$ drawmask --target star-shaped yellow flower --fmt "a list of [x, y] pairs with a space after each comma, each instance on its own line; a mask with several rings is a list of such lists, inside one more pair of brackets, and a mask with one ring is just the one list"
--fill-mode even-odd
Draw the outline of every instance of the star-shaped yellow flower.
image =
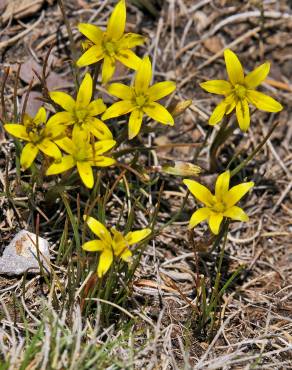
[[228, 48], [224, 53], [225, 62], [229, 81], [221, 80], [212, 80], [199, 84], [203, 89], [211, 93], [222, 95], [225, 95], [225, 99], [217, 105], [217, 106], [210, 117], [209, 122], [210, 125], [215, 125], [220, 122], [225, 114], [230, 114], [235, 108], [238, 122], [241, 130], [245, 132], [247, 131], [250, 125], [249, 103], [253, 105], [258, 109], [269, 112], [278, 112], [283, 109], [282, 105], [272, 98], [262, 93], [255, 90], [266, 78], [270, 69], [270, 63], [267, 62], [261, 65], [245, 76], [242, 66], [237, 56]]
[[225, 217], [240, 221], [246, 222], [248, 221], [248, 217], [244, 211], [239, 207], [235, 205], [255, 184], [252, 182], [242, 183], [229, 189], [230, 177], [230, 172], [227, 171], [218, 176], [215, 187], [215, 196], [207, 188], [196, 181], [187, 179], [183, 181], [195, 198], [196, 198], [206, 206], [194, 212], [190, 220], [189, 225], [190, 228], [194, 228], [198, 224], [206, 219], [208, 219], [210, 229], [216, 236], [219, 232], [220, 226], [223, 219]]
[[128, 135], [130, 139], [134, 138], [139, 132], [141, 128], [142, 121], [144, 114], [163, 124], [174, 125], [174, 119], [167, 109], [157, 102], [156, 101], [168, 95], [174, 91], [176, 87], [175, 83], [170, 81], [160, 82], [150, 86], [152, 75], [152, 67], [149, 57], [144, 57], [136, 73], [133, 86], [130, 87], [120, 83], [114, 83], [109, 86], [108, 91], [111, 95], [115, 96], [123, 100], [113, 104], [106, 111], [101, 118], [105, 120], [123, 115], [131, 112], [129, 120]]
[[12, 135], [18, 138], [28, 142], [24, 147], [21, 154], [20, 161], [21, 167], [25, 170], [30, 167], [38, 154], [39, 150], [48, 156], [55, 158], [56, 160], [60, 159], [62, 155], [61, 152], [57, 146], [53, 141], [59, 139], [65, 135], [65, 128], [62, 126], [52, 117], [46, 123], [46, 112], [42, 106], [38, 111], [34, 118], [26, 114], [24, 116], [23, 124], [8, 123], [4, 125], [5, 130]]
[[121, 0], [115, 7], [108, 22], [106, 31], [102, 31], [99, 27], [91, 24], [87, 24], [83, 23], [78, 26], [79, 31], [90, 40], [91, 44], [88, 50], [81, 56], [77, 62], [78, 67], [86, 66], [97, 62], [103, 59], [102, 74], [102, 83], [107, 83], [113, 75], [115, 70], [116, 60], [117, 60], [129, 68], [136, 70], [140, 64], [141, 60], [131, 49], [144, 43], [144, 37], [134, 33], [128, 33], [124, 34], [126, 21], [126, 7], [125, 0]]
[[92, 252], [100, 251], [101, 253], [99, 259], [98, 267], [97, 271], [98, 277], [102, 277], [108, 270], [113, 262], [114, 256], [128, 262], [132, 254], [129, 246], [136, 244], [143, 240], [151, 233], [151, 229], [144, 229], [127, 233], [125, 236], [114, 228], [109, 231], [104, 225], [92, 217], [84, 216], [85, 221], [93, 233], [97, 235], [99, 239], [89, 241], [83, 244], [82, 248], [87, 251]]
[[113, 165], [116, 161], [112, 158], [103, 156], [101, 155], [110, 150], [117, 142], [113, 140], [107, 140], [99, 141], [93, 144], [90, 143], [88, 134], [84, 131], [76, 132], [78, 131], [73, 131], [72, 139], [65, 137], [55, 142], [69, 155], [63, 156], [60, 161], [51, 164], [47, 170], [46, 175], [55, 175], [66, 171], [76, 166], [82, 181], [87, 188], [92, 188], [94, 184], [94, 178], [92, 168], [92, 166], [103, 167], [107, 167]]
[[58, 112], [53, 116], [55, 121], [63, 123], [67, 125], [74, 125], [73, 131], [77, 131], [84, 130], [93, 134], [97, 139], [104, 140], [113, 139], [112, 134], [108, 127], [99, 119], [95, 117], [106, 110], [106, 107], [101, 98], [91, 101], [93, 89], [93, 82], [89, 73], [86, 73], [84, 78], [80, 86], [77, 96], [76, 101], [69, 95], [63, 92], [50, 92], [49, 95], [54, 102], [62, 107], [66, 111]]

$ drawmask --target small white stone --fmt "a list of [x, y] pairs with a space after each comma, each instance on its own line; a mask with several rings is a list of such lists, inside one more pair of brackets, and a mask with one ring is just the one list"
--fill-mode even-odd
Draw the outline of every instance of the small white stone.
[[[49, 273], [50, 269], [49, 266], [50, 258], [49, 245], [48, 241], [43, 238], [39, 237], [36, 234], [23, 230], [16, 234], [16, 235], [5, 249], [1, 258], [0, 256], [0, 274], [4, 274], [9, 276], [20, 275], [26, 272], [35, 274], [40, 272], [40, 267], [39, 262], [43, 265], [44, 272]], [[38, 249], [39, 250], [39, 261], [38, 259]]]

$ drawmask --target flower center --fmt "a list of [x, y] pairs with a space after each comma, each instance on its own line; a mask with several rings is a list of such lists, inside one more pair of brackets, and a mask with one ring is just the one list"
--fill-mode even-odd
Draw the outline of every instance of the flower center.
[[88, 157], [87, 148], [83, 147], [76, 148], [78, 149], [76, 150], [75, 150], [73, 155], [74, 159], [78, 162], [87, 161]]
[[116, 51], [116, 45], [112, 42], [105, 42], [104, 44], [104, 48], [107, 54], [111, 56], [114, 56]]
[[135, 100], [136, 104], [140, 107], [144, 106], [145, 104], [148, 100], [148, 98], [144, 95], [138, 95], [140, 96], [136, 96]]
[[31, 142], [36, 143], [42, 140], [45, 127], [45, 125], [44, 123], [40, 124], [37, 125], [32, 122], [26, 125], [26, 131], [31, 141]]
[[234, 88], [234, 92], [239, 99], [241, 99], [245, 98], [246, 94], [246, 90], [245, 86], [238, 84], [236, 84]]
[[74, 114], [75, 122], [79, 124], [85, 123], [84, 122], [86, 119], [88, 115], [88, 110], [86, 109], [78, 109], [78, 110], [76, 109], [74, 113], [76, 114]]
[[224, 202], [220, 199], [217, 199], [214, 195], [214, 199], [213, 202], [214, 202], [212, 206], [212, 210], [217, 213], [223, 213], [225, 212], [227, 208]]

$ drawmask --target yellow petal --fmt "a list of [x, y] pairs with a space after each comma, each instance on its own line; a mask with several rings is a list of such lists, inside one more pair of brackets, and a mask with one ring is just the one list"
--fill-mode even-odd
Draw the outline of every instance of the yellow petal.
[[69, 112], [65, 111], [61, 112], [59, 112], [50, 117], [47, 123], [46, 127], [58, 125], [57, 124], [63, 123], [67, 125], [73, 124], [74, 120], [74, 119], [73, 115]]
[[125, 0], [120, 0], [118, 4], [115, 6], [113, 11], [108, 22], [107, 27], [106, 33], [107, 37], [111, 40], [119, 40], [122, 36], [124, 32], [125, 28], [126, 18], [126, 7]]
[[234, 206], [225, 211], [223, 215], [226, 217], [228, 217], [234, 220], [245, 222], [247, 222], [249, 219], [247, 215], [240, 207]]
[[129, 261], [132, 255], [132, 252], [128, 249], [126, 248], [122, 254], [121, 253], [120, 258], [126, 262], [130, 262]]
[[205, 91], [216, 94], [223, 95], [229, 95], [231, 92], [232, 86], [228, 81], [222, 80], [212, 80], [201, 83], [200, 82], [200, 87], [204, 89]]
[[138, 243], [144, 239], [151, 234], [151, 229], [146, 228], [141, 230], [130, 232], [125, 236], [125, 240], [127, 241], [128, 245], [132, 245]]
[[66, 125], [64, 124], [52, 124], [52, 121], [48, 121], [48, 122], [45, 127], [45, 129], [43, 133], [44, 137], [45, 137], [53, 141], [56, 140], [63, 138], [66, 134]]
[[100, 141], [95, 143], [94, 146], [94, 153], [95, 155], [99, 155], [104, 153], [108, 151], [113, 148], [116, 144], [116, 141], [114, 140], [102, 140]]
[[209, 189], [207, 188], [201, 184], [194, 180], [185, 179], [183, 182], [188, 188], [189, 190], [194, 196], [196, 198], [207, 206], [211, 207], [213, 203], [213, 196]]
[[233, 85], [238, 84], [243, 84], [244, 82], [244, 74], [242, 66], [236, 54], [229, 49], [225, 49], [224, 54], [225, 62], [227, 71], [230, 81]]
[[89, 105], [92, 95], [93, 82], [91, 77], [89, 73], [86, 73], [84, 78], [79, 88], [76, 101], [76, 108], [85, 108]]
[[223, 215], [220, 213], [213, 213], [210, 215], [209, 222], [209, 226], [213, 234], [217, 235], [219, 233], [220, 227], [221, 224], [223, 219]]
[[254, 186], [254, 183], [252, 182], [246, 182], [248, 183], [243, 183], [235, 186], [230, 189], [224, 196], [224, 201], [227, 207], [227, 208], [231, 208], [233, 206]]
[[59, 174], [68, 170], [75, 166], [75, 161], [71, 155], [66, 155], [68, 156], [63, 156], [60, 161], [54, 163], [50, 165], [46, 172], [46, 176]]
[[219, 175], [216, 181], [215, 188], [215, 195], [217, 199], [218, 200], [222, 200], [224, 195], [228, 192], [230, 180], [230, 171], [225, 171], [225, 172]]
[[134, 85], [136, 93], [139, 94], [147, 91], [148, 88], [150, 84], [152, 77], [152, 66], [150, 60], [148, 56], [144, 57], [136, 73], [134, 81]]
[[[49, 138], [53, 141], [58, 140], [66, 136], [66, 126], [59, 124], [60, 125], [55, 125], [52, 127], [46, 127], [45, 132], [48, 138]], [[47, 134], [48, 132], [48, 136]]]
[[99, 61], [102, 59], [103, 59], [104, 55], [103, 51], [100, 45], [95, 45], [91, 47], [77, 60], [77, 62], [76, 63], [78, 67], [82, 67], [85, 66], [90, 65]]
[[67, 153], [69, 154], [73, 154], [74, 150], [74, 145], [73, 141], [69, 138], [67, 137], [66, 137], [56, 140], [55, 141], [56, 144], [63, 150]]
[[225, 98], [226, 107], [226, 111], [225, 114], [227, 115], [231, 113], [234, 109], [236, 106], [236, 101], [233, 94], [230, 95]]
[[136, 109], [131, 112], [129, 120], [128, 132], [128, 136], [130, 140], [137, 136], [141, 128], [143, 116], [143, 111], [139, 109]]
[[93, 135], [100, 140], [103, 140], [112, 139], [113, 137], [111, 132], [104, 122], [96, 118], [92, 118], [87, 124], [88, 128]]
[[264, 111], [271, 112], [278, 112], [282, 110], [283, 106], [278, 102], [274, 99], [260, 92], [253, 90], [248, 90], [247, 97], [248, 101], [252, 104], [257, 108]]
[[168, 111], [166, 108], [165, 108], [160, 104], [155, 102], [151, 102], [151, 103], [145, 106], [143, 106], [143, 110], [148, 116], [157, 121], [164, 124], [170, 125], [174, 125], [174, 120], [172, 116]]
[[48, 139], [45, 139], [43, 140], [37, 144], [38, 149], [48, 156], [52, 157], [56, 159], [61, 159], [62, 155], [62, 154], [57, 145]]
[[33, 121], [33, 118], [31, 117], [26, 113], [24, 113], [23, 121], [22, 123], [25, 127], [30, 126], [32, 121]]
[[63, 92], [50, 92], [49, 95], [52, 100], [57, 104], [61, 106], [65, 111], [72, 113], [74, 113], [75, 106], [76, 104], [74, 99], [69, 95]]
[[245, 100], [239, 100], [236, 105], [236, 114], [240, 129], [244, 132], [246, 132], [248, 129], [250, 125], [250, 115], [248, 103], [247, 99], [243, 99]]
[[27, 143], [22, 150], [20, 160], [21, 167], [25, 170], [31, 166], [37, 155], [39, 150], [38, 149], [33, 143]]
[[270, 69], [270, 63], [266, 62], [267, 63], [264, 63], [255, 69], [246, 76], [244, 81], [247, 88], [252, 89], [256, 88], [259, 85], [264, 81], [269, 73]]
[[214, 110], [212, 114], [209, 119], [209, 124], [213, 126], [220, 122], [225, 114], [227, 114], [231, 113], [235, 106], [235, 99], [233, 94], [229, 94], [224, 100], [220, 102]]
[[116, 230], [115, 226], [114, 228], [113, 226], [110, 231], [113, 236], [112, 240], [113, 240], [112, 246], [114, 250], [114, 251], [116, 255], [116, 251], [118, 251], [126, 247], [127, 245], [127, 244], [123, 235], [120, 231]]
[[127, 67], [131, 69], [137, 70], [139, 67], [142, 61], [132, 50], [128, 49], [126, 50], [120, 50], [116, 55], [116, 59], [118, 60]]
[[155, 84], [148, 89], [148, 95], [150, 100], [152, 101], [156, 101], [170, 94], [176, 89], [176, 85], [174, 82], [170, 81], [163, 81], [165, 82], [160, 82]]
[[[72, 149], [71, 148], [73, 154], [74, 153], [84, 149], [85, 151], [85, 145], [90, 145], [89, 141], [90, 139], [90, 130], [87, 120], [86, 123], [81, 124], [76, 124], [73, 126], [72, 135], [72, 139], [74, 136], [74, 145]], [[81, 138], [83, 138], [82, 140], [81, 142]]]
[[75, 152], [77, 149], [77, 152], [80, 148], [85, 149], [85, 146], [89, 145], [90, 135], [89, 136], [88, 128], [84, 125], [74, 125], [72, 133], [72, 139], [74, 150]]
[[226, 112], [226, 108], [227, 108], [225, 101], [223, 100], [218, 104], [212, 113], [209, 119], [209, 125], [213, 126], [219, 123], [222, 119]]
[[101, 278], [107, 272], [111, 265], [113, 261], [113, 254], [111, 250], [109, 249], [105, 249], [100, 255], [97, 273], [99, 278]]
[[194, 212], [189, 222], [189, 228], [191, 229], [193, 228], [203, 221], [207, 219], [211, 215], [211, 211], [209, 208], [205, 207], [203, 207]]
[[85, 51], [87, 50], [94, 45], [94, 43], [93, 42], [89, 40], [86, 40], [81, 42], [81, 46], [84, 52]]
[[124, 100], [129, 100], [133, 99], [135, 95], [133, 89], [130, 87], [120, 83], [112, 83], [108, 88], [109, 95], [110, 94]]
[[105, 55], [104, 58], [104, 60], [102, 68], [102, 83], [105, 84], [111, 79], [115, 71], [115, 59], [109, 56]]
[[81, 179], [87, 188], [92, 188], [94, 184], [94, 178], [92, 169], [90, 163], [84, 161], [80, 162], [78, 160], [77, 164], [77, 168]]
[[23, 140], [29, 141], [30, 140], [26, 131], [26, 129], [24, 125], [18, 124], [5, 124], [4, 127], [7, 132], [12, 135]]
[[114, 250], [115, 255], [119, 255], [124, 248], [127, 247], [127, 244], [123, 235], [120, 231], [116, 230], [115, 227], [113, 227], [111, 228], [111, 232], [113, 235], [113, 241], [112, 246]]
[[115, 256], [120, 258], [126, 262], [130, 262], [131, 256], [132, 256], [132, 252], [128, 249], [126, 245], [124, 244], [125, 245], [121, 245], [120, 248], [116, 249], [113, 250]]
[[37, 125], [43, 123], [47, 122], [46, 121], [46, 112], [44, 108], [45, 107], [40, 107], [33, 120], [33, 122], [37, 124]]
[[100, 222], [94, 218], [86, 215], [84, 215], [83, 218], [92, 232], [96, 235], [103, 241], [109, 245], [110, 245], [112, 241], [110, 233], [104, 225]]
[[145, 42], [145, 38], [141, 35], [134, 33], [126, 33], [128, 34], [124, 34], [120, 40], [118, 45], [119, 47], [119, 49], [130, 49], [143, 44]]
[[103, 31], [98, 27], [92, 24], [84, 23], [80, 23], [78, 26], [78, 30], [91, 41], [97, 45], [100, 45], [102, 41], [103, 35]]
[[91, 160], [91, 164], [92, 166], [103, 167], [108, 167], [113, 165], [117, 162], [116, 161], [115, 159], [103, 156], [95, 156], [93, 160], [92, 162]]
[[74, 125], [72, 132], [72, 140], [74, 144], [74, 151], [77, 155], [78, 157], [78, 152], [82, 151], [85, 155], [86, 152], [88, 154], [93, 145], [92, 140], [89, 129], [87, 124], [85, 123], [86, 124], [78, 125], [79, 124]]
[[103, 241], [99, 240], [92, 240], [87, 242], [82, 245], [82, 249], [86, 251], [93, 252], [100, 251], [104, 250], [105, 245], [104, 245]]
[[105, 120], [123, 115], [128, 113], [132, 111], [135, 107], [135, 105], [133, 105], [132, 101], [128, 100], [123, 100], [125, 101], [120, 101], [111, 105], [102, 116], [102, 120]]
[[106, 110], [106, 106], [103, 101], [102, 99], [96, 99], [89, 104], [87, 108], [88, 111], [91, 116], [95, 116], [100, 114], [104, 112]]

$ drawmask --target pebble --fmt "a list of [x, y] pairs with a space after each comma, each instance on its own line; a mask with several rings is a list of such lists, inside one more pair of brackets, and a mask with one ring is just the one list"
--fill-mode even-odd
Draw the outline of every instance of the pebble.
[[[36, 274], [40, 272], [40, 269], [36, 245], [37, 235], [26, 230], [22, 230], [17, 233], [13, 239], [5, 249], [2, 256], [0, 259], [0, 274], [9, 276], [20, 275], [26, 272]], [[48, 262], [50, 261], [49, 242], [45, 239], [38, 236], [38, 247], [40, 256], [39, 257], [45, 272], [48, 273], [50, 270]]]

